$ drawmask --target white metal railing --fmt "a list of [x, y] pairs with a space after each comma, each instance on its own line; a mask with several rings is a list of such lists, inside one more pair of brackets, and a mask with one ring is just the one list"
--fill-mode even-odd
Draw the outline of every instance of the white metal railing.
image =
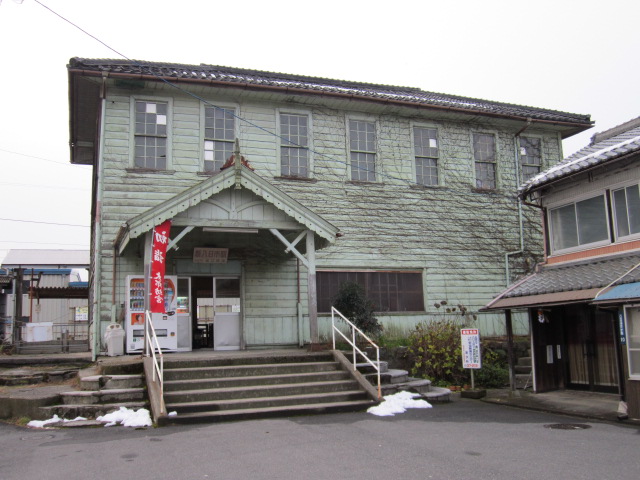
[[[373, 367], [377, 373], [377, 385], [378, 399], [381, 399], [381, 386], [380, 363], [380, 351], [378, 345], [373, 342], [370, 338], [340, 312], [336, 308], [332, 306], [331, 310], [332, 320], [332, 329], [333, 349], [336, 350], [336, 332], [352, 347], [353, 365], [355, 371], [357, 368], [357, 354], [361, 355], [369, 365]], [[376, 362], [372, 361], [357, 345], [358, 334], [367, 341], [370, 345], [374, 347], [376, 352]], [[336, 325], [336, 314], [350, 327], [351, 339], [341, 331]]]
[[[163, 399], [163, 357], [162, 350], [159, 344], [155, 329], [151, 320], [151, 316], [148, 310], [145, 313], [145, 356], [152, 356], [153, 360], [153, 381], [155, 382], [157, 377], [159, 383], [161, 396]], [[156, 355], [156, 348], [158, 352]]]

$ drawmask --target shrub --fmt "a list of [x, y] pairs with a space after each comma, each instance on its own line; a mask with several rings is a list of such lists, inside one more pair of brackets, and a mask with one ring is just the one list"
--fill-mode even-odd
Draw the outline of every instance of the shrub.
[[509, 383], [509, 372], [504, 364], [504, 360], [498, 353], [488, 349], [485, 349], [483, 353], [482, 364], [482, 368], [474, 371], [474, 380], [477, 385], [489, 388], [500, 388]]
[[408, 352], [412, 359], [413, 366], [411, 370], [412, 375], [432, 380], [442, 384], [464, 384], [470, 374], [462, 368], [460, 329], [459, 323], [452, 320], [443, 319], [427, 323], [421, 323], [417, 325], [414, 331], [410, 334]]
[[374, 304], [367, 296], [362, 286], [353, 282], [343, 282], [340, 286], [339, 290], [333, 301], [333, 306], [367, 335], [379, 335], [382, 331], [382, 326], [374, 315]]

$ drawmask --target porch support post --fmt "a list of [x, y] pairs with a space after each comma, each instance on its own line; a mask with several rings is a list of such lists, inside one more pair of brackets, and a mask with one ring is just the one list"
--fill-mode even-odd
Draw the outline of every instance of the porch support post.
[[307, 230], [306, 243], [306, 250], [308, 277], [308, 310], [310, 329], [310, 338], [312, 346], [318, 344], [319, 340], [317, 316], [317, 301], [316, 278], [315, 245], [314, 232], [310, 230]]
[[514, 358], [513, 337], [513, 331], [511, 310], [507, 309], [505, 312], [505, 318], [507, 338], [507, 350], [508, 362], [509, 374], [510, 388], [511, 394], [515, 394], [516, 392], [515, 362]]

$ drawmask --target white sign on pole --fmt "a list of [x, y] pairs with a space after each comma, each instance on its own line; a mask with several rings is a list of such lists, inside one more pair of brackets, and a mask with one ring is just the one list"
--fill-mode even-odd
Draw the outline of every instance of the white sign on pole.
[[479, 329], [461, 329], [462, 351], [463, 369], [480, 369], [481, 367], [480, 340]]

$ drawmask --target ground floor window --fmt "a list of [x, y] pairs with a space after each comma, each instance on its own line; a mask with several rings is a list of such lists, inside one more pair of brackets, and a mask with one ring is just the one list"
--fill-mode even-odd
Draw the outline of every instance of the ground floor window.
[[373, 302], [377, 312], [395, 312], [424, 311], [424, 304], [421, 272], [374, 271], [318, 271], [317, 278], [318, 312], [330, 312], [333, 300], [338, 292], [340, 285], [345, 282], [354, 282], [360, 284], [364, 289], [367, 295]]
[[633, 379], [640, 380], [640, 308], [635, 307], [626, 309], [626, 336], [629, 370], [629, 376]]

